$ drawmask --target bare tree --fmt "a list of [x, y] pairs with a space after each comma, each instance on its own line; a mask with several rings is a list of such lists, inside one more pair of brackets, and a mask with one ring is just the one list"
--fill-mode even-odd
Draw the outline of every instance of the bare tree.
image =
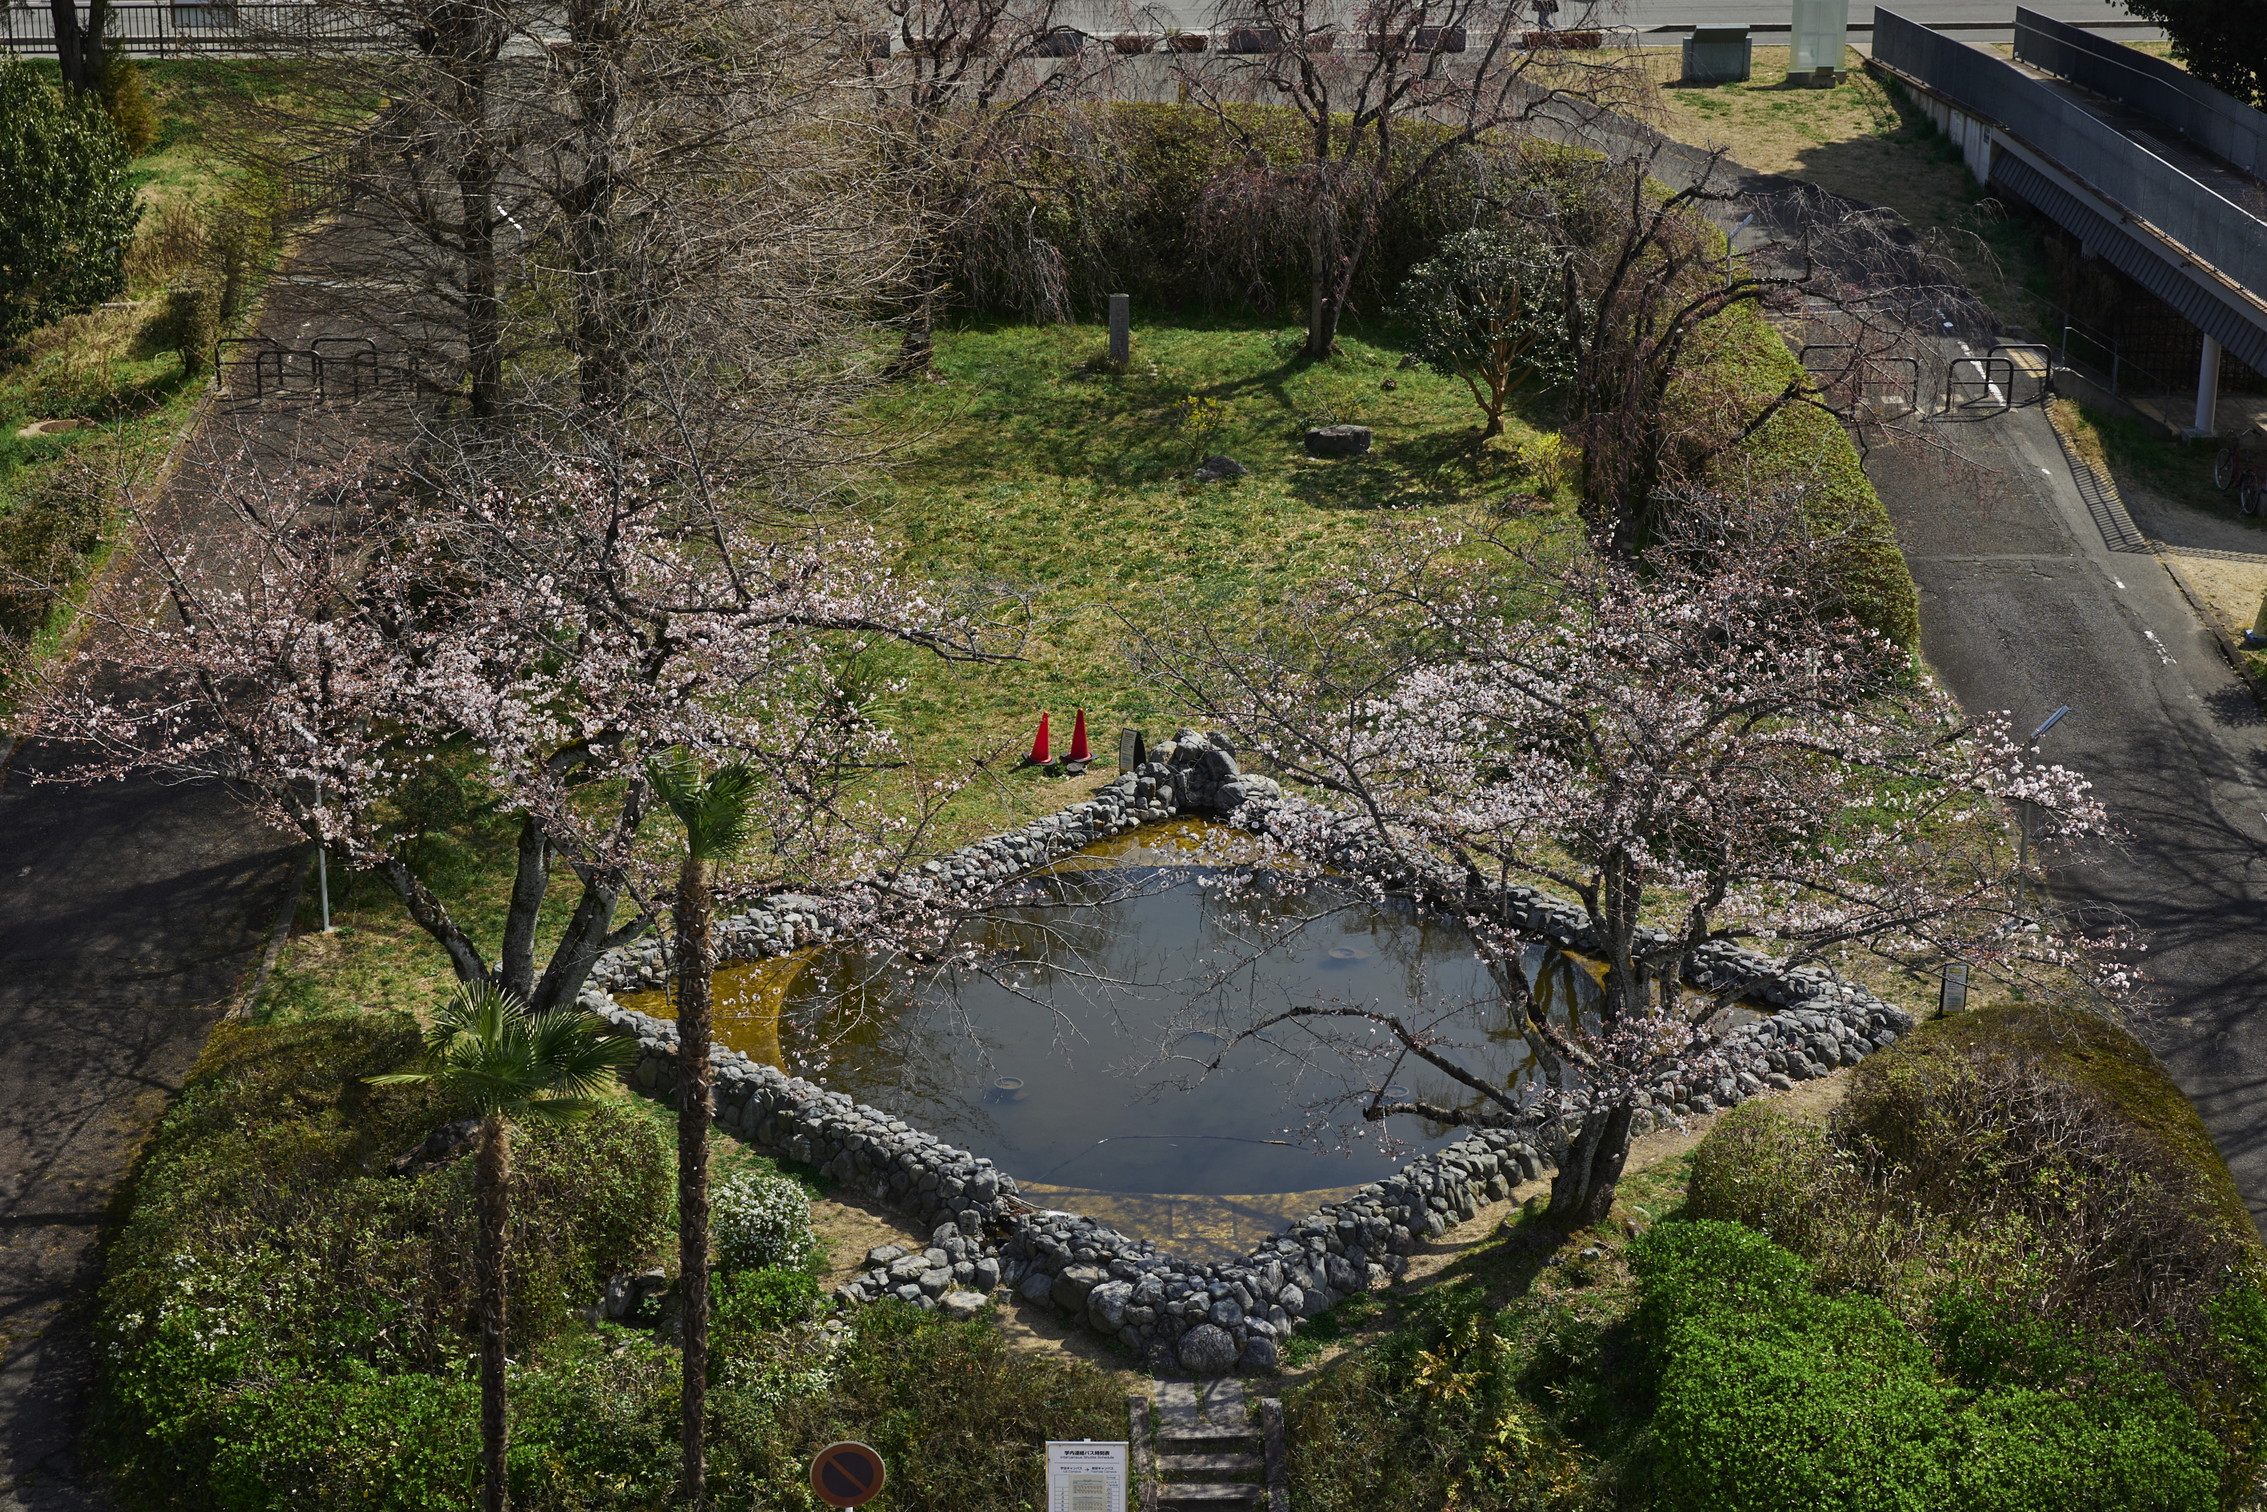
[[909, 255], [894, 300], [904, 329], [895, 371], [904, 376], [923, 375], [931, 368], [934, 326], [949, 295], [947, 272], [953, 238], [980, 212], [989, 189], [1012, 177], [1032, 146], [1032, 133], [1049, 111], [1087, 88], [1098, 65], [1085, 35], [1067, 23], [1073, 9], [1063, 0], [889, 0], [890, 33], [860, 36], [868, 124], [880, 191], [889, 196], [906, 231]]
[[[1257, 225], [1283, 219], [1301, 227], [1308, 260], [1307, 359], [1330, 357], [1356, 282], [1390, 213], [1477, 149], [1507, 146], [1520, 129], [1549, 111], [1592, 110], [1635, 99], [1643, 83], [1623, 56], [1608, 51], [1566, 50], [1554, 32], [1531, 32], [1532, 8], [1519, 0], [1376, 0], [1355, 10], [1337, 0], [1226, 0], [1218, 33], [1229, 51], [1218, 62], [1191, 55], [1180, 70], [1192, 98], [1204, 102], [1245, 150], [1248, 168], [1213, 187], [1213, 214]], [[1300, 159], [1285, 166], [1272, 162], [1260, 120], [1227, 107], [1238, 102], [1289, 107], [1302, 123]]]
[[[1594, 538], [1625, 555], [1645, 549], [1662, 525], [1661, 510], [1683, 490], [1706, 487], [1712, 465], [1794, 406], [1816, 407], [1846, 419], [1894, 420], [1904, 415], [1871, 405], [1884, 376], [1903, 363], [1915, 374], [1941, 366], [1933, 349], [1946, 322], [1970, 334], [1987, 324], [1940, 250], [1902, 231], [1890, 216], [1800, 189], [1758, 203], [1729, 184], [1720, 153], [1672, 173], [1659, 147], [1619, 151], [1607, 160], [1536, 183], [1523, 205], [1524, 214], [1547, 223], [1566, 251], [1566, 344], [1573, 357], [1568, 400], [1584, 459], [1583, 491]], [[1778, 385], [1760, 388], [1747, 355], [1724, 362], [1725, 316], [1740, 309], [1760, 309], [1804, 343], [1804, 361]], [[1732, 211], [1764, 233], [1754, 244], [1737, 250], [1714, 218]]]
[[[1587, 556], [1566, 563], [1525, 556], [1496, 541], [1430, 530], [1382, 543], [1366, 570], [1300, 594], [1282, 615], [1258, 626], [1218, 623], [1146, 638], [1142, 658], [1154, 675], [1328, 805], [1252, 803], [1242, 817], [1288, 851], [1388, 878], [1462, 871], [1477, 935], [1496, 962], [1504, 1022], [1527, 1040], [1544, 1073], [1539, 1087], [1498, 1086], [1470, 1070], [1433, 1026], [1354, 1004], [1297, 1004], [1247, 1028], [1246, 1038], [1294, 1021], [1329, 1042], [1335, 1026], [1393, 1035], [1397, 1053], [1428, 1063], [1474, 1094], [1475, 1108], [1386, 1098], [1391, 1062], [1360, 1098], [1365, 1119], [1412, 1112], [1451, 1126], [1559, 1120], [1565, 1143], [1550, 1211], [1570, 1226], [1596, 1220], [1610, 1204], [1639, 1107], [1665, 1083], [1711, 1064], [1723, 1000], [1685, 988], [1710, 947], [1747, 937], [1791, 946], [1790, 964], [1842, 946], [1957, 958], [2015, 972], [2072, 959], [2070, 948], [2027, 907], [2000, 806], [2025, 802], [2057, 845], [2100, 833], [2106, 820], [2074, 773], [2038, 763], [1997, 718], [1964, 723], [1932, 689], [1911, 686], [1899, 647], [1814, 607], [1833, 543], [1811, 540], [1784, 503], [1684, 500], [1675, 533], [1633, 562]], [[1605, 978], [1594, 1019], [1561, 1023], [1535, 1012], [1517, 963], [1526, 941], [1490, 916], [1489, 896], [1517, 881], [1578, 901]]]
[[83, 17], [77, 0], [49, 0], [58, 68], [65, 85], [81, 97], [100, 88], [106, 65], [105, 35], [109, 24], [109, 0], [88, 0]]

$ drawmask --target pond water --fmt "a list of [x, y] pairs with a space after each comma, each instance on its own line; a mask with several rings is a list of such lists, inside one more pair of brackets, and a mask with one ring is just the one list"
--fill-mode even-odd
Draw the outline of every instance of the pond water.
[[[1499, 1085], [1530, 1074], [1530, 1049], [1507, 1029], [1499, 991], [1463, 926], [1397, 902], [1367, 901], [1347, 882], [1319, 874], [1262, 873], [1248, 886], [1224, 888], [1219, 868], [1171, 863], [1173, 851], [1118, 844], [1037, 880], [1025, 902], [973, 925], [971, 938], [988, 969], [922, 976], [848, 946], [719, 971], [715, 990], [718, 1040], [869, 1103], [982, 1156], [1036, 1189], [1209, 1197], [1305, 1194], [1372, 1181], [1461, 1132], [1409, 1116], [1365, 1126], [1358, 1095], [1381, 1079], [1439, 1105], [1477, 1106], [1480, 1095], [1416, 1058], [1392, 1058], [1388, 1035], [1344, 1018], [1324, 1024], [1342, 1043], [1328, 1046], [1306, 1022], [1232, 1044], [1236, 1032], [1288, 1006], [1381, 1009], [1437, 1035], [1459, 1064]], [[1566, 958], [1537, 947], [1523, 964], [1549, 1012], [1561, 1017], [1596, 992], [1591, 979]], [[1263, 1229], [1282, 1219], [1281, 1204], [1258, 1203]], [[641, 994], [628, 1005], [665, 1013], [658, 994]]]

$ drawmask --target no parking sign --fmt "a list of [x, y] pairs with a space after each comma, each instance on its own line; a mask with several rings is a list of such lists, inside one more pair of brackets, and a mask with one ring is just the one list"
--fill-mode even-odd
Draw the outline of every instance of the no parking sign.
[[813, 1458], [810, 1475], [813, 1490], [821, 1500], [831, 1507], [847, 1508], [860, 1506], [878, 1494], [886, 1483], [886, 1468], [880, 1455], [869, 1446], [854, 1440], [828, 1445]]

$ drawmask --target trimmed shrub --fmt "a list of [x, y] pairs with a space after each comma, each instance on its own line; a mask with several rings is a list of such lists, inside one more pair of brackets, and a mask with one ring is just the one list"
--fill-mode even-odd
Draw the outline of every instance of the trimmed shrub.
[[26, 644], [48, 626], [57, 608], [78, 582], [89, 559], [101, 546], [108, 507], [107, 484], [96, 468], [65, 460], [29, 475], [14, 503], [0, 503], [0, 643]]
[[712, 1232], [721, 1268], [728, 1271], [802, 1265], [807, 1259], [814, 1243], [808, 1196], [800, 1184], [784, 1176], [741, 1173], [717, 1182], [712, 1191]]
[[180, 353], [184, 372], [193, 377], [202, 375], [211, 369], [220, 329], [219, 300], [217, 293], [206, 283], [193, 282], [169, 290], [162, 320], [163, 336], [167, 343]]
[[14, 348], [34, 327], [93, 307], [125, 288], [124, 258], [139, 217], [125, 143], [98, 106], [67, 99], [26, 64], [0, 56], [0, 204], [0, 354]]
[[1655, 1226], [1629, 1248], [1641, 1288], [1640, 1331], [1659, 1385], [1652, 1425], [1654, 1472], [1667, 1504], [1688, 1512], [1773, 1512], [1792, 1507], [1872, 1512], [2019, 1512], [2048, 1507], [2203, 1512], [2219, 1507], [2227, 1461], [2220, 1445], [2161, 1379], [2096, 1358], [2058, 1392], [1943, 1374], [1926, 1340], [1868, 1295], [1820, 1295], [1801, 1260], [1738, 1225], [1701, 1220]]

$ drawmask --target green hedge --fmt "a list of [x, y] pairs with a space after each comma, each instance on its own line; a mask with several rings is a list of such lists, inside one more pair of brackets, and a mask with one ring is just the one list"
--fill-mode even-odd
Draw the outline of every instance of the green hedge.
[[1641, 1331], [1658, 1378], [1652, 1454], [1662, 1502], [1690, 1512], [1943, 1512], [2025, 1512], [2080, 1508], [2210, 1512], [2222, 1506], [2223, 1448], [2163, 1383], [2099, 1358], [2065, 1390], [2049, 1392], [1941, 1374], [1928, 1343], [1871, 1296], [1819, 1293], [1806, 1263], [1740, 1225], [1700, 1220], [1657, 1225], [1630, 1248], [1641, 1289]]
[[[1714, 459], [1713, 474], [1721, 485], [1744, 492], [1798, 491], [1811, 530], [1841, 542], [1838, 570], [1844, 606], [1857, 621], [1909, 648], [1918, 642], [1918, 591], [1898, 544], [1889, 514], [1870, 482], [1848, 433], [1834, 416], [1810, 405], [1785, 408], [1744, 442]], [[1760, 310], [1742, 306], [1717, 319], [1708, 339], [1696, 345], [1682, 400], [1697, 407], [1730, 398], [1747, 413], [1804, 376], [1801, 364]]]

